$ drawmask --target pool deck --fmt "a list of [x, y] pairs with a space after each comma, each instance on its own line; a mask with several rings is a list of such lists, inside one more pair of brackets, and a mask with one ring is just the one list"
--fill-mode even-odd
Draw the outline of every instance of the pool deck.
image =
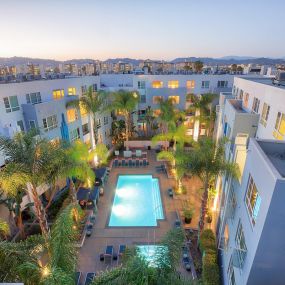
[[[157, 174], [155, 167], [163, 163], [156, 160], [156, 155], [154, 151], [148, 151], [147, 158], [149, 162], [149, 166], [145, 167], [134, 168], [124, 167], [112, 168], [108, 181], [104, 187], [104, 196], [100, 197], [98, 205], [98, 211], [94, 228], [91, 237], [86, 237], [84, 245], [80, 250], [77, 270], [82, 272], [84, 280], [86, 272], [100, 272], [117, 265], [117, 261], [110, 262], [106, 264], [99, 259], [100, 254], [104, 252], [106, 245], [113, 245], [116, 254], [120, 244], [124, 244], [128, 246], [132, 246], [136, 244], [153, 244], [159, 242], [166, 232], [173, 228], [176, 217], [176, 211], [181, 210], [182, 204], [180, 196], [175, 197], [174, 199], [169, 197], [167, 191], [168, 188], [174, 187], [175, 181], [167, 177], [166, 174]], [[161, 197], [164, 210], [165, 219], [158, 222], [158, 227], [107, 227], [108, 223], [118, 176], [121, 174], [151, 174], [155, 177], [159, 178], [160, 182]], [[197, 185], [193, 185], [201, 182], [193, 180], [189, 185], [187, 195], [191, 196], [194, 188], [197, 193]], [[198, 214], [196, 214], [193, 219], [191, 224], [194, 229], [198, 224]], [[200, 199], [196, 206], [199, 207]]]

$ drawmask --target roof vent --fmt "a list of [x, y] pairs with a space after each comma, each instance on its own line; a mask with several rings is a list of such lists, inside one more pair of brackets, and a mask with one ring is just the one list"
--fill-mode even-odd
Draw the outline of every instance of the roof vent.
[[280, 86], [281, 85], [285, 86], [285, 71], [279, 71], [281, 70], [277, 71], [277, 73], [275, 77], [272, 81], [273, 84], [276, 85]]

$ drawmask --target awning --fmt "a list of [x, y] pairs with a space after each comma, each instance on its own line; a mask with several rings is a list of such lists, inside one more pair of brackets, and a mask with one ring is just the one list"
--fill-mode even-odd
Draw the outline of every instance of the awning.
[[99, 195], [99, 187], [94, 187], [91, 191], [89, 188], [81, 187], [80, 187], [77, 192], [77, 200], [93, 201], [98, 199]]

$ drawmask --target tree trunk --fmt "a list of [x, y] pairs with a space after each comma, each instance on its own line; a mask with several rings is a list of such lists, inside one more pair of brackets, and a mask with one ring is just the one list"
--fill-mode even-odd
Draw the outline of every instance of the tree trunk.
[[78, 211], [76, 207], [75, 208], [77, 201], [76, 193], [77, 193], [74, 182], [73, 181], [71, 177], [70, 182], [70, 186], [71, 194], [72, 202], [74, 206], [74, 210], [73, 215], [74, 213], [74, 218], [75, 222], [78, 222], [79, 218]]
[[96, 144], [95, 139], [95, 116], [94, 114], [90, 114], [90, 133], [91, 139], [90, 137], [91, 143], [91, 148], [94, 149], [95, 149]]
[[128, 112], [125, 116], [125, 121], [126, 137], [126, 150], [129, 150], [129, 144], [128, 146], [129, 136], [129, 123], [130, 125], [129, 119], [129, 115]]
[[35, 185], [31, 185], [31, 189], [34, 203], [34, 206], [35, 210], [37, 219], [39, 222], [40, 227], [43, 235], [46, 241], [49, 233], [49, 229], [46, 217], [45, 211], [42, 205], [42, 203], [37, 192], [36, 186]]
[[206, 177], [204, 183], [204, 191], [201, 206], [201, 212], [199, 224], [199, 232], [202, 232], [204, 228], [205, 219], [207, 208], [208, 194], [208, 190], [209, 184], [208, 177]]
[[20, 209], [19, 214], [16, 218], [16, 222], [17, 226], [19, 229], [21, 238], [23, 238], [24, 239], [26, 235], [25, 233], [23, 221], [22, 217], [22, 213]]

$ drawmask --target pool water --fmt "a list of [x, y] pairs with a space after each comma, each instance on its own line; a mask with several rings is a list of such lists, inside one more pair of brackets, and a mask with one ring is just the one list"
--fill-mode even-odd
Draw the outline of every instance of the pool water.
[[110, 227], [134, 227], [157, 226], [157, 220], [164, 219], [164, 215], [163, 210], [160, 193], [159, 182], [157, 178], [153, 178], [152, 175], [120, 175], [118, 178], [109, 224]]

